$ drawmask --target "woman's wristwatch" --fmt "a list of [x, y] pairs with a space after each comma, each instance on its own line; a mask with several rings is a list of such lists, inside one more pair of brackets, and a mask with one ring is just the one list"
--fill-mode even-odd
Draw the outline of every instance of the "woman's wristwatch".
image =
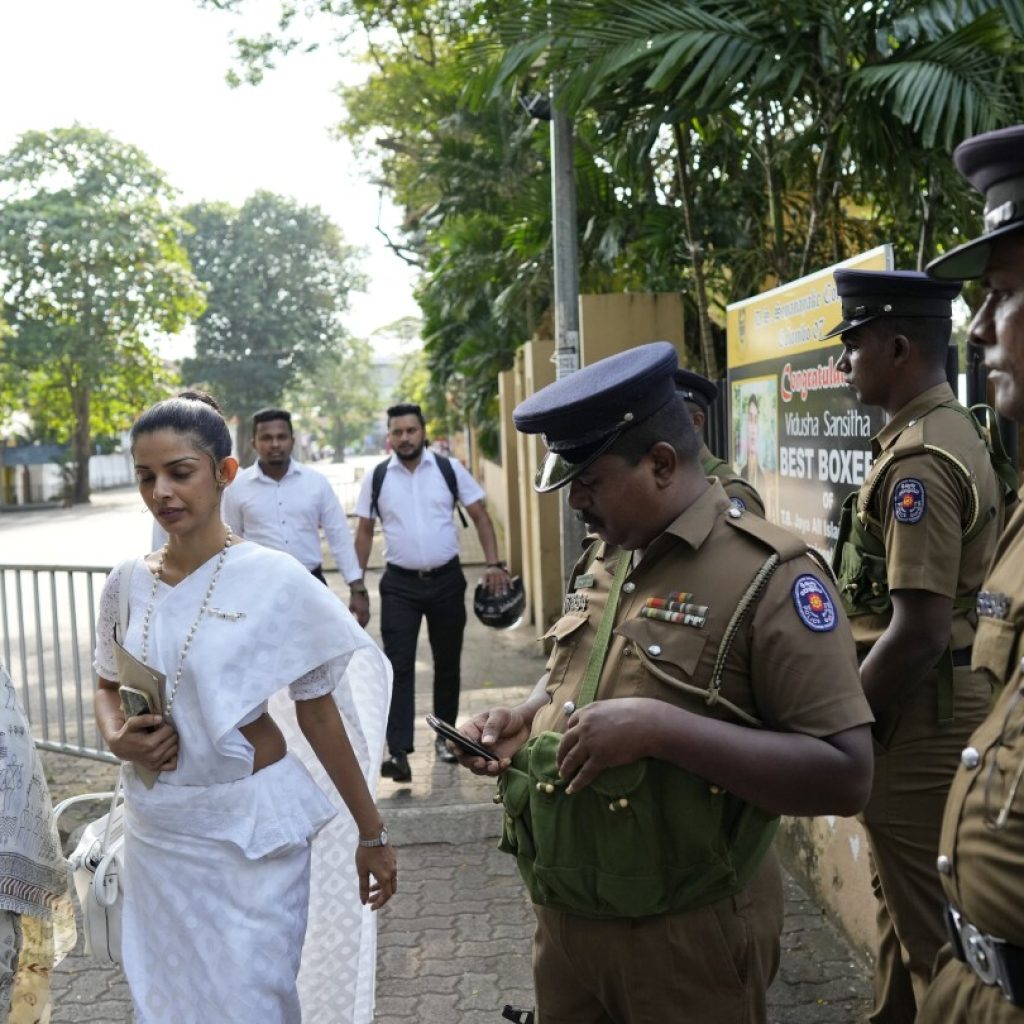
[[349, 584], [350, 593], [357, 594], [367, 594], [368, 592], [366, 585], [362, 580], [357, 580], [350, 583]]
[[487, 563], [486, 568], [491, 569], [495, 568], [499, 569], [505, 573], [508, 574], [509, 571], [507, 565], [504, 561], [500, 561], [493, 563]]
[[388, 845], [389, 839], [387, 827], [382, 824], [379, 835], [373, 839], [365, 839], [360, 837], [358, 841], [358, 846], [366, 848], [371, 848]]

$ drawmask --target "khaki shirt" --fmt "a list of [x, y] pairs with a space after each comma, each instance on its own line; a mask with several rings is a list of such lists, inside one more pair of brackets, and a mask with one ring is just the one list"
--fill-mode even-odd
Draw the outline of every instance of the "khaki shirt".
[[[979, 620], [971, 667], [988, 671], [997, 683], [1006, 685], [992, 712], [972, 736], [950, 790], [944, 817], [940, 845], [939, 873], [946, 895], [970, 922], [986, 933], [1024, 947], [1024, 685], [1024, 509], [1019, 506], [1002, 539], [979, 601]], [[1000, 811], [1006, 819], [999, 823]]]
[[[872, 440], [874, 463], [859, 493], [863, 496], [873, 491], [868, 514], [881, 525], [889, 590], [921, 590], [963, 600], [970, 607], [954, 608], [951, 644], [954, 650], [971, 646], [974, 633], [973, 598], [981, 585], [1002, 527], [1003, 507], [1000, 485], [991, 465], [988, 449], [964, 415], [953, 409], [939, 407], [955, 397], [945, 382], [921, 393], [901, 409]], [[871, 646], [888, 627], [890, 616], [857, 615], [851, 623], [858, 646]], [[886, 454], [901, 449], [919, 449], [923, 444], [946, 452], [966, 469], [971, 481], [946, 458], [929, 450], [886, 459]], [[974, 508], [987, 522], [967, 547], [962, 541]]]
[[712, 467], [708, 472], [709, 477], [719, 480], [729, 498], [742, 509], [763, 518], [765, 514], [764, 500], [753, 485], [734, 472], [727, 462], [720, 461], [706, 445], [702, 445], [699, 459], [703, 467]]
[[[716, 482], [651, 543], [625, 580], [597, 693], [598, 699], [634, 696], [657, 699], [700, 714], [740, 722], [722, 703], [711, 704], [674, 686], [673, 680], [706, 689], [713, 675], [721, 642], [734, 611], [754, 577], [774, 550], [795, 556], [782, 561], [740, 627], [725, 663], [720, 694], [771, 729], [824, 737], [873, 720], [860, 683], [852, 634], [833, 587], [800, 540], [778, 526], [733, 509], [720, 484]], [[564, 730], [567, 717], [564, 705], [577, 698], [618, 560], [633, 554], [596, 542], [596, 558], [586, 554], [577, 565], [565, 599], [564, 614], [546, 635], [556, 641], [549, 663], [548, 691], [552, 701], [535, 716], [532, 731]], [[692, 595], [688, 603], [707, 609], [690, 624], [668, 622], [640, 615], [649, 598], [664, 599], [681, 591]]]

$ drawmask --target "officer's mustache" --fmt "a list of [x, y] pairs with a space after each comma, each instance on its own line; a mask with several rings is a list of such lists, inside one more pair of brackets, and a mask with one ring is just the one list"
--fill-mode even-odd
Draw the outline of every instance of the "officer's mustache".
[[604, 525], [602, 520], [598, 517], [592, 514], [588, 515], [580, 511], [576, 511], [574, 516], [580, 523], [593, 529], [600, 529]]

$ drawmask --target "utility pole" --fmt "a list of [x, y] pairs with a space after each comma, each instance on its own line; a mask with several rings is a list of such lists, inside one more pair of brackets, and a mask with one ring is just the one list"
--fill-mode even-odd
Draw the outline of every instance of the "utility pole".
[[[573, 128], [568, 114], [557, 105], [553, 85], [550, 96], [550, 137], [555, 317], [555, 351], [556, 379], [561, 379], [580, 369], [579, 280], [577, 253], [578, 238], [573, 148]], [[568, 487], [561, 491], [561, 548], [564, 586], [579, 555], [584, 534], [583, 525], [568, 504]]]

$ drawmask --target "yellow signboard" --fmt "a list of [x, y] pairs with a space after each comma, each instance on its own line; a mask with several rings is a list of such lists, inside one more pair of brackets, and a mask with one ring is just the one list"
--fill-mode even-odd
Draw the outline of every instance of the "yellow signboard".
[[796, 355], [822, 346], [821, 337], [842, 319], [833, 273], [838, 267], [865, 270], [892, 270], [892, 246], [884, 245], [773, 290], [727, 306], [727, 360], [730, 370], [753, 363]]
[[828, 552], [838, 532], [838, 511], [846, 494], [863, 482], [871, 463], [870, 438], [883, 425], [882, 411], [861, 408], [836, 367], [841, 347], [837, 337], [824, 341], [822, 337], [843, 319], [833, 273], [838, 267], [865, 270], [892, 270], [892, 247], [885, 245], [773, 290], [727, 307], [727, 338], [730, 423], [730, 457], [735, 471], [759, 489], [769, 518], [801, 534], [814, 547]]

